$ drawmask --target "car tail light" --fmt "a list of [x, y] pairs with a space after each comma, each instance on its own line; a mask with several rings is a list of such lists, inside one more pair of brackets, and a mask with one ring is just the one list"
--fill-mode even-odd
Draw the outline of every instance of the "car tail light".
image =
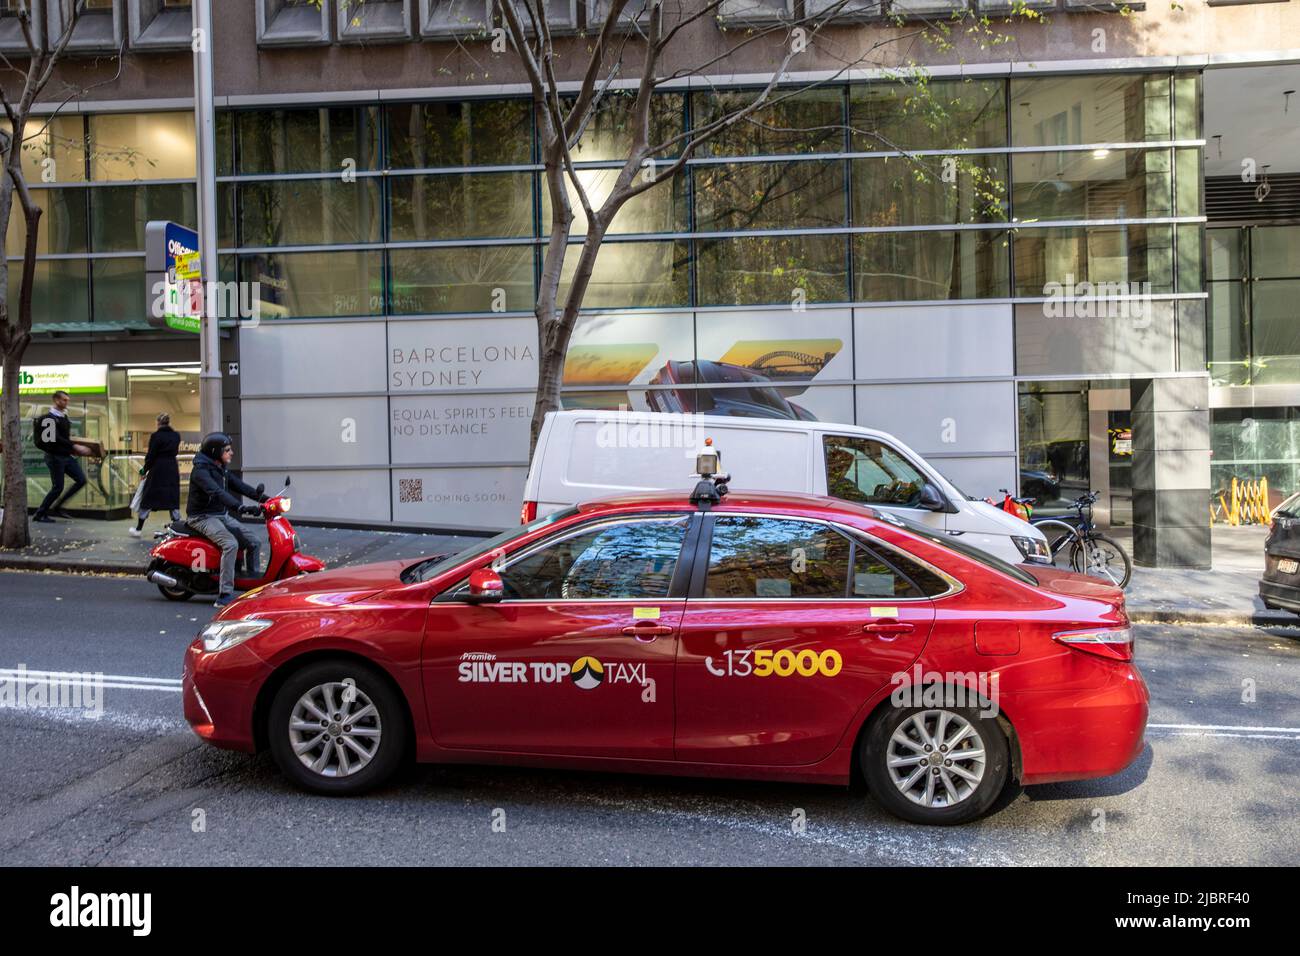
[[1134, 642], [1131, 627], [1097, 628], [1054, 633], [1053, 639], [1076, 650], [1117, 661], [1133, 661]]
[[534, 501], [525, 501], [521, 507], [520, 518], [521, 525], [526, 525], [537, 518], [538, 503]]

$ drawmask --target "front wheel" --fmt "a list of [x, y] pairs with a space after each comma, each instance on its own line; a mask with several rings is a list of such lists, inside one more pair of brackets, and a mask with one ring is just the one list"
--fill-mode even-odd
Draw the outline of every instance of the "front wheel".
[[399, 692], [373, 667], [348, 661], [323, 661], [307, 665], [290, 676], [277, 692], [268, 711], [268, 737], [271, 753], [282, 772], [303, 789], [330, 795], [355, 795], [380, 785], [394, 774], [405, 753], [408, 736], [406, 713]]
[[1091, 535], [1083, 541], [1076, 541], [1070, 552], [1071, 569], [1120, 588], [1126, 587], [1131, 577], [1131, 561], [1124, 549], [1117, 543], [1102, 535]]
[[951, 825], [969, 822], [985, 813], [1003, 790], [1009, 773], [1009, 746], [997, 719], [973, 708], [940, 706], [903, 708], [889, 707], [875, 717], [862, 741], [859, 760], [872, 795], [889, 811], [910, 822], [935, 825]]

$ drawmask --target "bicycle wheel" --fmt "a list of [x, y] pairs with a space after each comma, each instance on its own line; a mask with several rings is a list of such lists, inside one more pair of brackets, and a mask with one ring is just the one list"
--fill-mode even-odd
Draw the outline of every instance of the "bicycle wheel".
[[1131, 561], [1122, 547], [1112, 540], [1102, 535], [1094, 534], [1081, 541], [1077, 541], [1070, 549], [1070, 564], [1072, 570], [1094, 577], [1120, 588], [1126, 587], [1131, 577]]
[[1047, 539], [1054, 566], [1062, 570], [1073, 570], [1070, 559], [1070, 543], [1078, 544], [1078, 532], [1072, 525], [1060, 520], [1048, 519], [1038, 522], [1032, 522], [1033, 526], [1042, 532]]

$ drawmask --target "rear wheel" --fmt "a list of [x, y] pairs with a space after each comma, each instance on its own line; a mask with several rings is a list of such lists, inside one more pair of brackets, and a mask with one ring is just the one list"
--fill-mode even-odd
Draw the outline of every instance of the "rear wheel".
[[384, 783], [399, 766], [406, 748], [408, 733], [406, 714], [399, 692], [373, 667], [348, 661], [323, 661], [307, 665], [290, 676], [277, 692], [268, 711], [268, 738], [272, 755], [283, 773], [301, 788], [330, 795], [354, 795]]
[[1093, 535], [1081, 542], [1075, 542], [1070, 551], [1070, 565], [1072, 570], [1083, 573], [1120, 588], [1126, 587], [1131, 577], [1131, 562], [1128, 555], [1119, 544], [1102, 535]]
[[162, 595], [169, 600], [174, 601], [186, 601], [193, 596], [193, 592], [183, 587], [172, 588], [159, 583], [158, 588]]
[[890, 812], [912, 822], [935, 825], [953, 825], [971, 821], [987, 811], [1005, 786], [1009, 769], [1009, 748], [1004, 734], [996, 719], [972, 708], [942, 706], [902, 708], [888, 707], [875, 717], [861, 743], [860, 762], [871, 793]]

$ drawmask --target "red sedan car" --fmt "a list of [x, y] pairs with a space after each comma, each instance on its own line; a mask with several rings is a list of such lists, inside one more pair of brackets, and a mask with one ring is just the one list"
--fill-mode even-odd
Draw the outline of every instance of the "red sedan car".
[[330, 794], [354, 794], [383, 782], [409, 754], [424, 762], [498, 763], [845, 784], [860, 776], [880, 803], [906, 820], [938, 824], [962, 823], [987, 811], [1011, 776], [1025, 784], [1099, 777], [1122, 771], [1142, 751], [1149, 693], [1132, 660], [1132, 638], [1120, 591], [1067, 571], [1011, 565], [906, 521], [826, 497], [734, 492], [711, 507], [659, 492], [583, 504], [513, 530], [447, 559], [390, 562], [308, 575], [267, 585], [227, 607], [188, 649], [184, 669], [184, 713], [198, 734], [213, 745], [248, 751], [269, 747], [282, 772], [307, 789]]

